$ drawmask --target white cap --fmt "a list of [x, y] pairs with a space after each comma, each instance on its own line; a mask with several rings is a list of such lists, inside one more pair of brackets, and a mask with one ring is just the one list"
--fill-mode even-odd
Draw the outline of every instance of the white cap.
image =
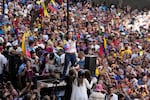
[[90, 38], [92, 36], [88, 34], [87, 36], [86, 34], [86, 38]]
[[17, 46], [18, 44], [18, 40], [16, 40], [13, 42], [12, 43], [13, 46]]
[[43, 50], [45, 47], [45, 45], [43, 44], [38, 44], [38, 47], [41, 47]]
[[8, 14], [9, 10], [7, 9], [5, 9], [5, 14]]
[[82, 20], [85, 20], [84, 16], [83, 18], [82, 16]]
[[1, 36], [0, 39], [0, 43], [4, 43], [4, 40]]
[[120, 33], [123, 35], [126, 35], [126, 33], [124, 32]]
[[93, 40], [94, 39], [90, 38], [87, 40], [92, 42]]
[[111, 8], [114, 8], [115, 6], [116, 5], [111, 5]]
[[36, 28], [35, 27], [34, 32], [37, 32], [38, 30], [38, 28]]
[[11, 46], [13, 45], [9, 42], [7, 42], [6, 46], [9, 47], [7, 46]]
[[20, 30], [19, 33], [24, 33], [24, 31], [22, 30]]
[[98, 66], [99, 69], [102, 69], [104, 67], [102, 66]]
[[48, 41], [48, 35], [43, 35], [43, 39], [44, 41]]
[[102, 30], [102, 32], [105, 32], [105, 30], [104, 26], [100, 26], [100, 27]]
[[141, 100], [137, 98], [136, 98], [133, 100]]
[[92, 19], [96, 20], [98, 18], [95, 17]]
[[142, 49], [142, 46], [139, 45], [138, 48], [141, 49]]
[[3, 17], [6, 19], [10, 18], [6, 15]]

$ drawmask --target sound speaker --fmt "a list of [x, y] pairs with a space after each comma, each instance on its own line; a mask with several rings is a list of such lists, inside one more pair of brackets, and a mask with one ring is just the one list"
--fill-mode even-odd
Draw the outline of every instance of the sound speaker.
[[96, 64], [96, 56], [92, 55], [87, 55], [89, 56], [85, 56], [85, 64], [84, 68], [89, 70], [93, 76], [95, 74]]

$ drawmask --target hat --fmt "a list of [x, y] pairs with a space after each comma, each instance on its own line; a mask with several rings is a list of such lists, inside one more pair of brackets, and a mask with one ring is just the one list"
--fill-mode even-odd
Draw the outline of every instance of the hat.
[[94, 22], [93, 18], [91, 21], [90, 19], [90, 22]]
[[105, 30], [104, 26], [100, 26], [100, 29], [103, 31], [101, 32], [105, 32]]
[[13, 45], [9, 42], [7, 42], [6, 46], [8, 47]]
[[19, 33], [24, 33], [24, 31], [22, 30], [20, 30]]
[[86, 34], [86, 38], [90, 38], [92, 36], [88, 34], [87, 36]]
[[82, 16], [82, 20], [85, 20], [84, 16], [83, 18]]
[[116, 5], [111, 5], [111, 8], [114, 8], [115, 6]]
[[88, 39], [89, 42], [93, 42], [93, 39], [91, 38]]
[[97, 84], [96, 87], [96, 91], [100, 92], [104, 89], [103, 88], [101, 84]]
[[125, 32], [120, 33], [123, 35], [124, 35], [128, 34]]
[[45, 48], [45, 45], [43, 44], [38, 44], [37, 46], [43, 49]]
[[95, 17], [92, 19], [96, 20], [98, 18]]
[[114, 48], [112, 48], [111, 51], [116, 51], [116, 49]]
[[37, 32], [38, 30], [38, 28], [36, 28], [35, 27], [34, 32]]
[[1, 36], [0, 39], [0, 43], [4, 43], [4, 40]]
[[138, 45], [138, 48], [141, 49], [142, 49], [142, 46]]
[[48, 41], [48, 35], [43, 35], [43, 39], [44, 41]]
[[98, 70], [99, 68], [100, 70], [104, 67], [102, 66], [98, 66]]
[[18, 40], [16, 40], [13, 42], [12, 43], [13, 46], [17, 46], [18, 44]]

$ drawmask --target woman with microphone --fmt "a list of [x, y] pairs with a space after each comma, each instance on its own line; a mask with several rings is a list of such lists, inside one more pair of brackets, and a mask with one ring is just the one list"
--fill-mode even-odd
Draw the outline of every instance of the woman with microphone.
[[67, 40], [64, 49], [65, 47], [65, 64], [63, 72], [63, 77], [66, 76], [67, 71], [70, 61], [73, 67], [76, 62], [76, 51], [77, 53], [76, 46], [76, 42], [73, 38], [73, 32], [70, 31], [71, 32], [68, 32], [67, 37], [66, 41]]

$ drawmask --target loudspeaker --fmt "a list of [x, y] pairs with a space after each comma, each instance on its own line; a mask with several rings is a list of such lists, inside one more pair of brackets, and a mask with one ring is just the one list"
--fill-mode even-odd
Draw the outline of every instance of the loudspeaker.
[[93, 76], [95, 74], [96, 64], [96, 56], [92, 55], [87, 55], [89, 56], [85, 56], [85, 64], [84, 68], [89, 70]]

